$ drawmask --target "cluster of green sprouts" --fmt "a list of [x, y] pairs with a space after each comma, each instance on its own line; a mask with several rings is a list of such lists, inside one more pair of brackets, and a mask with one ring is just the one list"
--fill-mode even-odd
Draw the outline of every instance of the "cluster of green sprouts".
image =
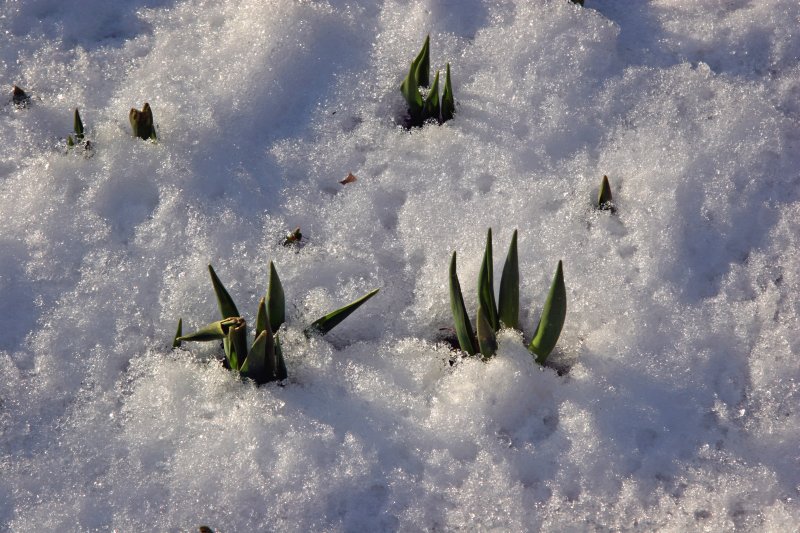
[[[259, 385], [273, 381], [286, 379], [288, 375], [280, 341], [279, 329], [285, 321], [285, 297], [283, 288], [274, 265], [269, 262], [269, 280], [266, 295], [260, 299], [256, 316], [255, 337], [253, 343], [249, 345], [246, 322], [239, 312], [233, 300], [216, 274], [212, 266], [208, 267], [216, 297], [221, 319], [187, 335], [182, 335], [182, 319], [179, 319], [177, 331], [173, 343], [173, 347], [180, 347], [183, 341], [215, 341], [222, 340], [226, 368], [239, 372], [242, 377], [253, 379]], [[378, 292], [379, 288], [351, 303], [318, 319], [305, 329], [306, 335], [316, 334], [323, 335], [327, 333]]]
[[[427, 36], [422, 48], [416, 57], [411, 63], [409, 71], [400, 88], [402, 94], [408, 106], [408, 126], [413, 127], [422, 126], [427, 119], [435, 119], [441, 124], [453, 118], [455, 111], [455, 106], [450, 77], [450, 66], [447, 62], [443, 94], [440, 102], [439, 91], [439, 73], [437, 69], [432, 86], [430, 83], [430, 37]], [[424, 100], [419, 87], [428, 88], [430, 84], [430, 88]]]
[[[450, 301], [459, 345], [461, 349], [471, 355], [481, 353], [484, 358], [491, 358], [497, 350], [496, 334], [502, 325], [509, 328], [519, 329], [519, 273], [517, 247], [517, 230], [514, 231], [501, 277], [499, 297], [496, 302], [494, 294], [492, 244], [492, 234], [489, 228], [486, 243], [485, 251], [478, 278], [478, 304], [475, 333], [473, 330], [466, 309], [456, 271], [456, 251], [452, 256], [449, 273]], [[528, 346], [538, 363], [543, 365], [556, 344], [561, 332], [566, 314], [566, 293], [561, 260], [559, 262], [533, 338]]]

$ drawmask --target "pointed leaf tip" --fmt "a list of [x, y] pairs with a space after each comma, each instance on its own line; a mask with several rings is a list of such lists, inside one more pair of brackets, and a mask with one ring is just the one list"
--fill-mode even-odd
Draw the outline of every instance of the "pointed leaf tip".
[[272, 331], [276, 333], [285, 321], [285, 294], [279, 277], [276, 268], [271, 260], [269, 263], [269, 278], [267, 294], [267, 309]]
[[612, 194], [608, 177], [604, 174], [599, 193], [596, 207], [601, 210], [606, 210], [614, 212], [616, 209], [613, 203]]
[[223, 319], [233, 317], [237, 317], [241, 316], [233, 300], [216, 274], [212, 266], [209, 263], [208, 267], [210, 276], [217, 300], [219, 310]]
[[379, 292], [379, 289], [375, 289], [353, 302], [318, 319], [314, 322], [305, 330], [306, 334], [316, 332], [323, 336], [345, 319], [373, 296]]

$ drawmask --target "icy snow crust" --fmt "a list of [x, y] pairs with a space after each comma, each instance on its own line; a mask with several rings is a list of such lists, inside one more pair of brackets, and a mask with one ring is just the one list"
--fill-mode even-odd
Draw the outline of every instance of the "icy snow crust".
[[[0, 529], [15, 531], [182, 531], [205, 523], [221, 531], [557, 530], [562, 531], [790, 531], [800, 522], [800, 304], [800, 4], [795, 0], [630, 2], [587, 0], [584, 10], [566, 0], [92, 1], [75, 4], [41, 0], [0, 5], [0, 79], [8, 96], [14, 82], [34, 96], [29, 109], [0, 108], [0, 213]], [[216, 308], [205, 265], [211, 262], [250, 321], [266, 285], [268, 260], [275, 261], [290, 303], [285, 345], [290, 381], [256, 388], [212, 362], [218, 346], [193, 344], [173, 353], [168, 346], [180, 315], [188, 331], [216, 318]], [[446, 273], [454, 249], [470, 314], [476, 307], [475, 283], [485, 231], [492, 226], [497, 272], [514, 228], [518, 228], [524, 339], [510, 330], [500, 335], [498, 356], [488, 364], [467, 358], [454, 365], [440, 329], [451, 326]], [[404, 106], [397, 87], [428, 31], [434, 69], [451, 62], [458, 115], [452, 122], [407, 132], [394, 125]], [[572, 368], [565, 376], [536, 366], [526, 348], [558, 259], [563, 259], [570, 307], [554, 361]], [[377, 286], [382, 292], [325, 338], [304, 338], [302, 325]], [[130, 137], [126, 112], [146, 100], [152, 105], [161, 138], [155, 145]], [[74, 107], [80, 108], [96, 154], [90, 159], [62, 154]], [[609, 175], [618, 210], [614, 217], [590, 209], [603, 173]], [[298, 225], [309, 240], [299, 253], [281, 246], [282, 235]], [[341, 186], [350, 171], [359, 181]]]

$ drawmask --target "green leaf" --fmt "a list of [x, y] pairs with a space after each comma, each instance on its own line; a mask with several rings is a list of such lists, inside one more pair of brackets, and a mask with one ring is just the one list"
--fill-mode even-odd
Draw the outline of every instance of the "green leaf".
[[559, 261], [537, 328], [536, 333], [529, 346], [529, 350], [537, 356], [536, 361], [540, 364], [544, 364], [547, 358], [555, 346], [560, 335], [565, 320], [567, 305], [562, 265], [562, 261]]
[[76, 135], [76, 139], [81, 141], [84, 137], [84, 127], [78, 110], [76, 107], [74, 114], [74, 131]]
[[211, 323], [194, 332], [178, 337], [178, 341], [189, 341], [204, 342], [225, 339], [231, 326], [236, 325], [241, 318], [237, 317], [231, 317]]
[[441, 104], [441, 121], [445, 122], [453, 118], [455, 111], [455, 107], [454, 98], [451, 85], [450, 70], [450, 64], [447, 62], [446, 69], [445, 85], [444, 87]]
[[259, 302], [256, 319], [256, 328], [255, 335], [257, 336], [266, 329], [268, 320], [267, 312], [265, 303], [265, 299], [266, 298], [262, 297]]
[[455, 325], [456, 332], [460, 348], [470, 355], [474, 355], [477, 351], [475, 338], [471, 326], [464, 303], [459, 281], [457, 276], [456, 253], [454, 250], [450, 264], [449, 275], [450, 303]]
[[236, 306], [231, 297], [217, 276], [212, 266], [209, 263], [208, 267], [212, 283], [216, 296], [219, 310], [222, 318], [237, 317], [241, 316]]
[[73, 148], [75, 145], [72, 135], [68, 135], [67, 142], [68, 149], [69, 148]]
[[511, 242], [504, 266], [501, 278], [498, 306], [499, 318], [501, 323], [510, 328], [518, 329], [519, 325], [519, 273], [517, 247], [517, 229], [513, 233]]
[[172, 346], [174, 348], [179, 348], [181, 345], [181, 341], [180, 339], [182, 335], [182, 318], [179, 318], [176, 334], [175, 334]]
[[495, 331], [489, 322], [488, 318], [484, 312], [483, 308], [479, 305], [477, 312], [477, 318], [476, 322], [477, 332], [477, 338], [481, 354], [486, 358], [490, 358], [496, 353], [497, 345]]
[[267, 295], [267, 309], [272, 331], [277, 332], [282, 324], [285, 320], [285, 295], [279, 277], [272, 261], [269, 262], [269, 281]]
[[597, 204], [597, 208], [601, 210], [607, 210], [613, 213], [616, 209], [614, 205], [608, 177], [604, 174], [598, 197]]
[[440, 112], [439, 89], [438, 90], [439, 76], [439, 71], [437, 71], [435, 75], [434, 81], [424, 105], [424, 118], [434, 118], [439, 121]]
[[492, 233], [491, 234], [491, 227], [488, 231], [484, 257], [480, 268], [478, 282], [478, 295], [479, 305], [484, 309], [487, 319], [495, 331], [499, 330], [499, 323], [497, 315], [497, 306], [495, 301], [493, 283]]
[[310, 325], [305, 331], [308, 334], [313, 332], [317, 332], [322, 335], [327, 333], [340, 323], [358, 308], [378, 292], [380, 289], [375, 289], [357, 300], [320, 318]]
[[288, 374], [282, 350], [279, 335], [275, 335], [275, 354], [276, 368], [275, 375], [276, 379], [281, 381], [288, 378]]
[[408, 74], [402, 83], [400, 88], [408, 106], [409, 113], [411, 117], [412, 122], [417, 122], [422, 120], [423, 108], [423, 100], [418, 88], [415, 73], [415, 65], [412, 61]]
[[428, 34], [421, 49], [414, 61], [415, 68], [414, 72], [416, 80], [418, 86], [423, 87], [428, 87], [430, 82], [429, 78], [430, 66], [430, 55], [429, 50], [430, 38]]

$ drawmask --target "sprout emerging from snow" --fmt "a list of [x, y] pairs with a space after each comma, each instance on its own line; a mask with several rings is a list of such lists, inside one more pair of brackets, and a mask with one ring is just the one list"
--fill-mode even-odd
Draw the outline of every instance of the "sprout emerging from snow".
[[[500, 286], [499, 301], [495, 303], [493, 282], [492, 234], [489, 228], [483, 260], [478, 277], [478, 306], [476, 322], [477, 335], [474, 334], [465, 307], [456, 270], [456, 251], [452, 256], [449, 273], [450, 299], [459, 345], [461, 349], [471, 355], [480, 352], [484, 358], [491, 358], [497, 350], [496, 333], [502, 326], [518, 329], [519, 319], [519, 274], [517, 250], [517, 230], [514, 231], [502, 274]], [[535, 334], [528, 347], [535, 356], [537, 362], [543, 365], [555, 346], [562, 330], [566, 314], [566, 293], [563, 275], [562, 262], [559, 261]]]

